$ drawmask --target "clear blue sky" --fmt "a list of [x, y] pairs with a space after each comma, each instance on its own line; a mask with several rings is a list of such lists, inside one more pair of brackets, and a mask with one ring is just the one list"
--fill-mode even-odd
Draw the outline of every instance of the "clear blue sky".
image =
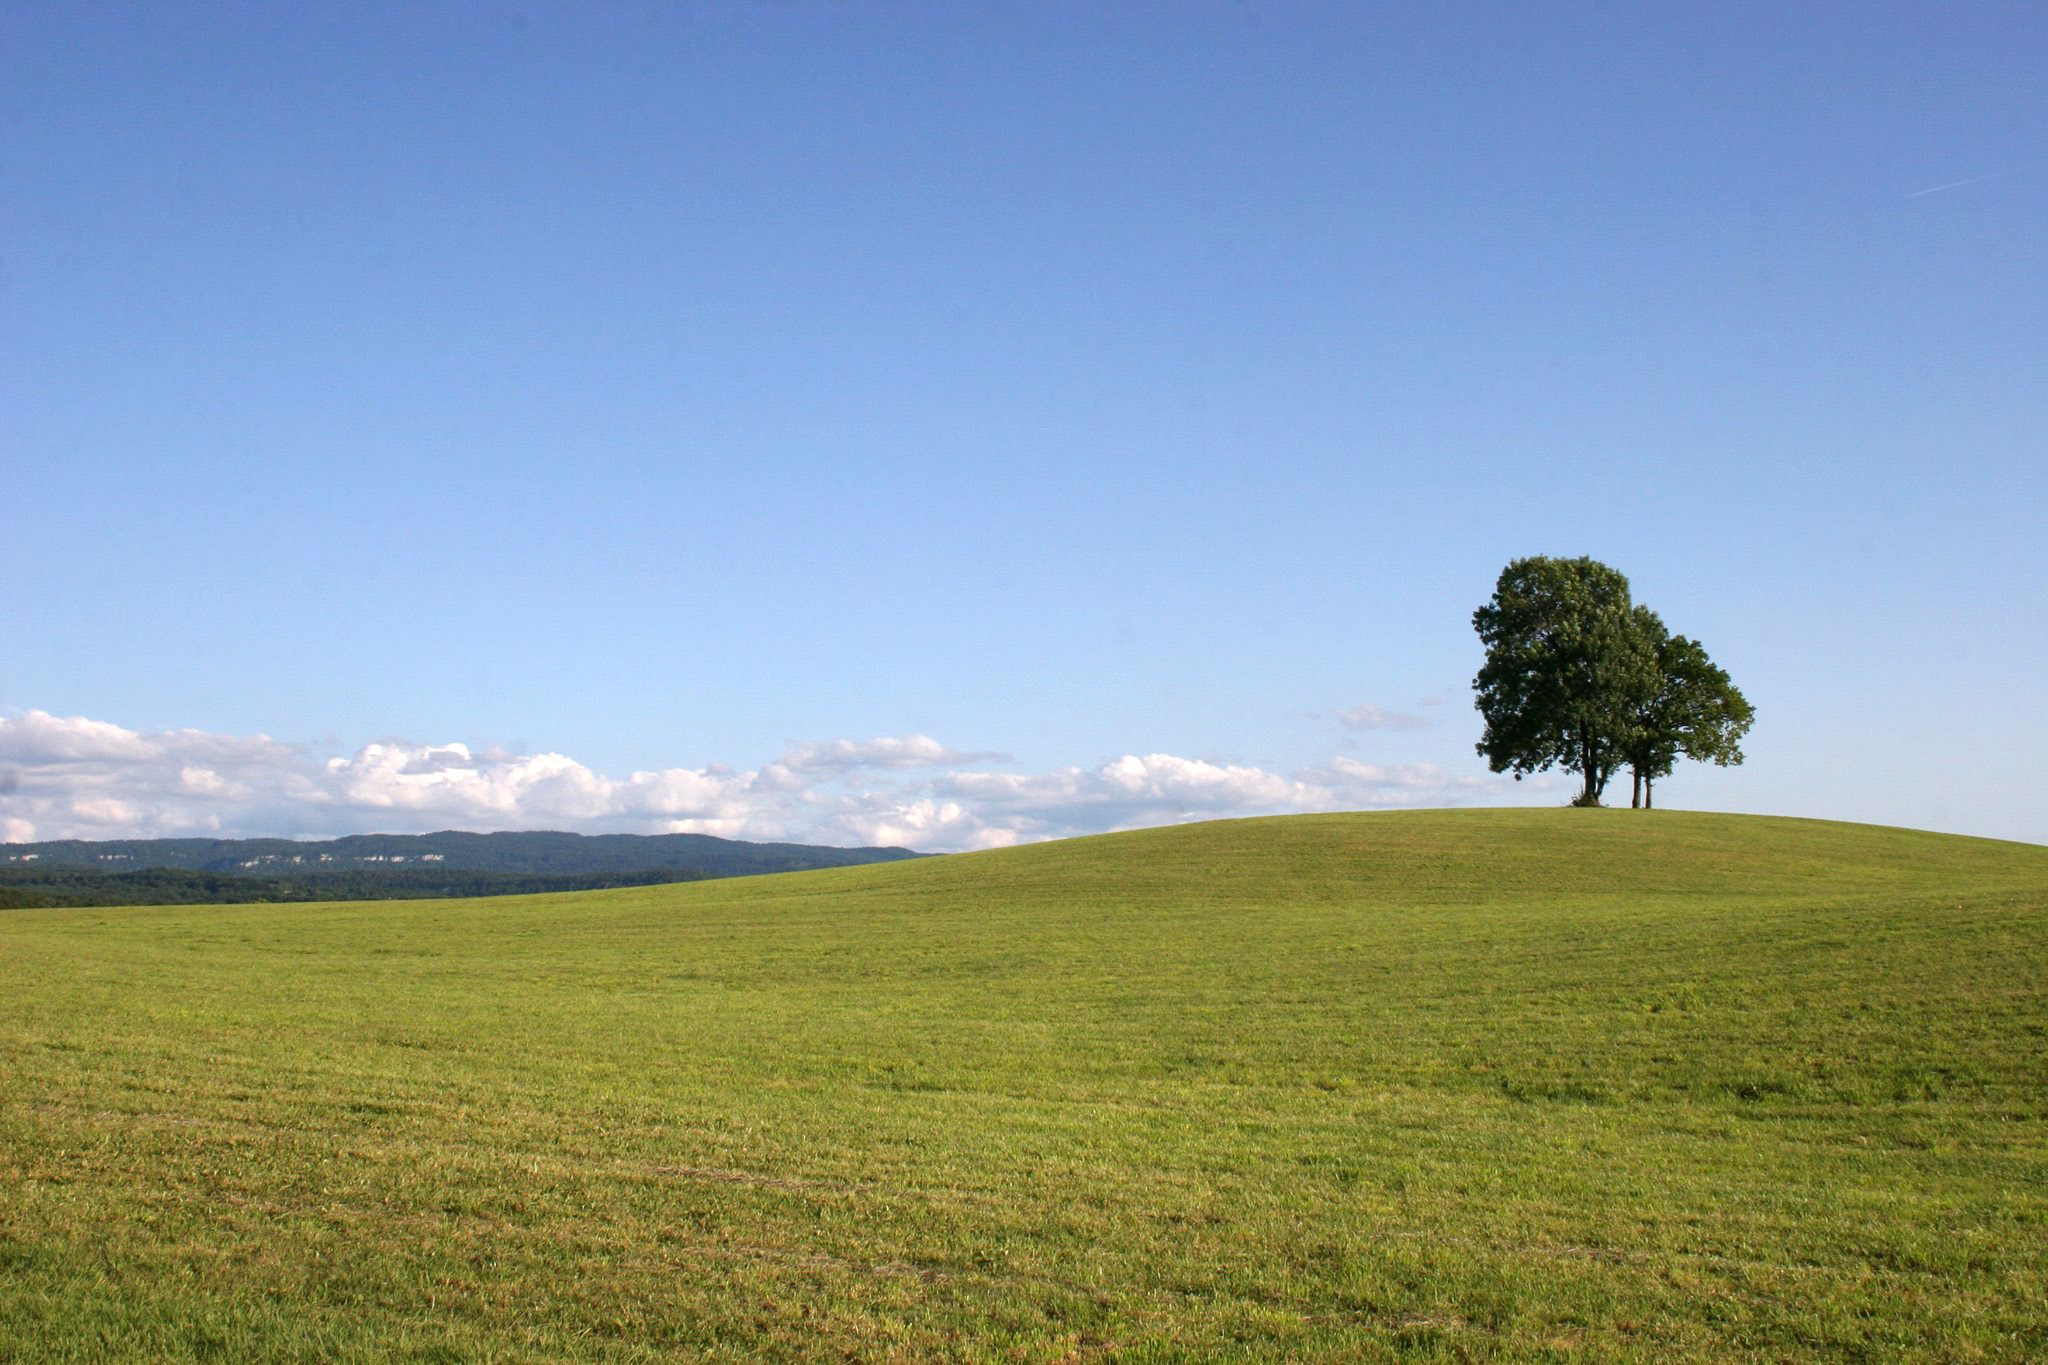
[[[1513, 556], [1590, 554], [1619, 567], [1673, 628], [1702, 639], [1759, 710], [1744, 768], [1681, 767], [1660, 793], [1670, 804], [1855, 819], [2048, 841], [2048, 475], [2048, 10], [2038, 5], [116, 5], [13, 3], [0, 12], [0, 448], [6, 503], [0, 812], [24, 836], [577, 822], [575, 805], [345, 794], [319, 774], [387, 739], [416, 776], [460, 765], [419, 747], [463, 742], [476, 769], [557, 753], [604, 783], [679, 768], [728, 785], [700, 828], [847, 839], [883, 808], [963, 805], [941, 847], [1181, 815], [1414, 799], [1562, 801], [1566, 791], [1479, 784], [1470, 615]], [[1098, 801], [1122, 755], [1202, 762], [1216, 800]], [[262, 733], [292, 748], [288, 781], [191, 756]], [[699, 818], [677, 801], [593, 811], [583, 828]], [[933, 751], [848, 747], [828, 763], [816, 742], [927, 735]], [[1026, 789], [1052, 817], [1003, 825]], [[1363, 787], [1328, 777], [1336, 759], [1374, 767]]]

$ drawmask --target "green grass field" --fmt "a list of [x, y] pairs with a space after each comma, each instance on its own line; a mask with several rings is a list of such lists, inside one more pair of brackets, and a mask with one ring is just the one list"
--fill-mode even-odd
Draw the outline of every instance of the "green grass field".
[[2048, 849], [1844, 824], [1664, 812], [1511, 810], [1303, 817], [1172, 828], [950, 858], [745, 880], [502, 900], [0, 913], [0, 1357], [11, 1359], [931, 1359], [1507, 1358], [2048, 1359]]

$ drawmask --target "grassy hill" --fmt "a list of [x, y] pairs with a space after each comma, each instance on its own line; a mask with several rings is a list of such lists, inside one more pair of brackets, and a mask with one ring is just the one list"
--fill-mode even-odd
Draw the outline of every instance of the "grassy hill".
[[7, 913], [0, 929], [0, 1357], [929, 1359], [1508, 1357], [2043, 1358], [2048, 1337], [2048, 848], [1849, 825], [1669, 812], [1473, 811], [1286, 818], [1181, 827], [979, 854], [733, 881], [502, 900]]

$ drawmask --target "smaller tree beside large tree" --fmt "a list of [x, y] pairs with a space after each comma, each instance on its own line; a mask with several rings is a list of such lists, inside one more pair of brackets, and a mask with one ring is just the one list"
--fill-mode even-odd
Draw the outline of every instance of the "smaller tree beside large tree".
[[1725, 766], [1740, 764], [1744, 757], [1738, 743], [1754, 722], [1754, 708], [1697, 641], [1667, 632], [1654, 612], [1638, 607], [1644, 632], [1656, 640], [1658, 687], [1640, 706], [1622, 753], [1632, 772], [1632, 806], [1653, 807], [1653, 780], [1669, 774], [1678, 756]]

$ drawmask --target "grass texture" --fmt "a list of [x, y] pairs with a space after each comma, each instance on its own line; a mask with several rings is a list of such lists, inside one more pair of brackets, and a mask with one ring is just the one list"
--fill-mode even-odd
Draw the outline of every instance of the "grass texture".
[[1670, 812], [1508, 810], [1317, 816], [1185, 826], [908, 863], [617, 891], [468, 901], [10, 912], [0, 916], [0, 1358], [409, 1360], [2030, 1359], [2048, 1349], [2048, 849], [1855, 825]]

